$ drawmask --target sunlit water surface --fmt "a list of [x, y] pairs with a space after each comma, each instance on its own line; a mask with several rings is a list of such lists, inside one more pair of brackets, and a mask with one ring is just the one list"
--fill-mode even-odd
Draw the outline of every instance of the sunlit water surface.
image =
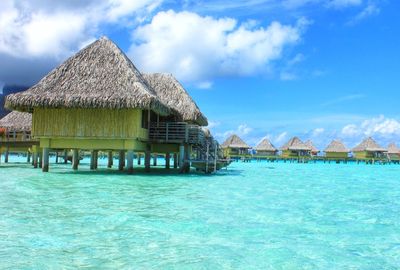
[[[99, 268], [130, 269], [400, 269], [400, 165], [314, 164], [267, 163], [233, 163], [229, 168], [210, 176], [195, 173], [188, 175], [164, 174], [159, 170], [148, 175], [142, 172], [130, 175], [104, 168], [105, 160], [101, 160], [100, 171], [91, 173], [85, 163], [78, 172], [73, 172], [68, 165], [51, 165], [50, 172], [46, 174], [25, 164], [0, 164], [0, 268], [21, 269]], [[10, 161], [24, 160], [13, 156]]]

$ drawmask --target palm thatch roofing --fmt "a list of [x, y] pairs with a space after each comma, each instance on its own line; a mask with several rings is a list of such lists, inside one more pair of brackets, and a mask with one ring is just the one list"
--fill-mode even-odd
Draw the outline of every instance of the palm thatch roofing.
[[315, 146], [311, 140], [307, 140], [304, 144], [310, 148], [312, 152], [320, 152], [318, 148]]
[[170, 108], [161, 102], [154, 90], [150, 88], [142, 75], [124, 53], [112, 41], [105, 37], [102, 37], [77, 53], [53, 70], [35, 85], [26, 91], [7, 96], [5, 106], [10, 109], [22, 111], [32, 112], [34, 107], [63, 108], [98, 108], [121, 109], [137, 108], [152, 110], [162, 115], [166, 115], [170, 113]]
[[276, 152], [279, 150], [266, 138], [265, 138], [256, 146], [255, 150], [258, 151], [265, 151]]
[[30, 132], [32, 127], [32, 114], [23, 112], [12, 111], [0, 120], [0, 128], [4, 128], [5, 129], [9, 132]]
[[235, 148], [250, 149], [251, 147], [244, 142], [241, 138], [234, 134], [225, 140], [225, 142], [220, 146], [223, 148]]
[[388, 154], [400, 154], [400, 148], [394, 143], [392, 143], [388, 145]]
[[176, 111], [182, 119], [183, 121], [196, 123], [201, 126], [207, 126], [208, 124], [207, 118], [204, 116], [196, 104], [184, 88], [179, 82], [172, 74], [158, 73], [154, 73], [152, 74], [143, 74], [143, 76], [150, 86], [155, 90], [156, 94], [162, 102]]
[[280, 150], [284, 151], [288, 150], [301, 151], [311, 151], [311, 148], [303, 143], [298, 137], [294, 137], [288, 141], [285, 145], [280, 148]]
[[338, 140], [333, 140], [326, 148], [324, 151], [324, 152], [329, 153], [349, 153], [350, 151], [344, 144], [344, 143]]
[[386, 149], [382, 148], [373, 138], [370, 137], [366, 139], [354, 148], [353, 149], [352, 151], [355, 152], [361, 152], [365, 151], [370, 152], [386, 152]]

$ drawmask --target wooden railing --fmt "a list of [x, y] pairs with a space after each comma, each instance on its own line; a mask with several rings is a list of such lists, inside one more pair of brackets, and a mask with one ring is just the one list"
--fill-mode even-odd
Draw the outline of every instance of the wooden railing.
[[161, 122], [157, 123], [155, 122], [150, 123], [149, 136], [150, 141], [162, 143], [178, 143], [199, 144], [203, 144], [205, 140], [205, 136], [204, 132], [200, 127], [196, 125], [192, 125], [184, 122]]

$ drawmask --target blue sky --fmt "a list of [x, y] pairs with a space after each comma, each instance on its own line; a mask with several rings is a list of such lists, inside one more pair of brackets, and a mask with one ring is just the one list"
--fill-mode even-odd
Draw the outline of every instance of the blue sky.
[[140, 70], [148, 72], [169, 72], [174, 74], [185, 86], [209, 120], [212, 132], [221, 142], [232, 133], [236, 133], [252, 145], [268, 136], [278, 147], [294, 135], [313, 140], [321, 148], [335, 138], [343, 139], [351, 147], [366, 136], [373, 136], [384, 145], [392, 141], [400, 142], [400, 116], [398, 103], [400, 96], [400, 23], [397, 17], [400, 2], [392, 0], [248, 0], [226, 1], [114, 0], [56, 1], [44, 0], [20, 1], [4, 0], [0, 5], [0, 83], [31, 85], [73, 53], [102, 35], [107, 35], [124, 50]]

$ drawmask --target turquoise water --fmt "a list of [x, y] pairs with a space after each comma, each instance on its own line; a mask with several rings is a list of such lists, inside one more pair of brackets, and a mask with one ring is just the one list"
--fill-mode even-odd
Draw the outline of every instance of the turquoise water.
[[74, 173], [68, 166], [51, 164], [50, 173], [44, 174], [24, 164], [0, 164], [0, 268], [11, 269], [74, 269], [78, 267], [93, 269], [115, 268], [120, 269], [400, 269], [400, 166], [390, 165], [256, 163], [248, 163], [234, 163], [227, 169], [209, 177], [201, 174], [181, 175], [172, 174], [163, 175], [158, 171], [148, 175], [140, 172], [134, 175], [127, 175], [101, 168], [99, 172], [89, 172], [87, 163]]

